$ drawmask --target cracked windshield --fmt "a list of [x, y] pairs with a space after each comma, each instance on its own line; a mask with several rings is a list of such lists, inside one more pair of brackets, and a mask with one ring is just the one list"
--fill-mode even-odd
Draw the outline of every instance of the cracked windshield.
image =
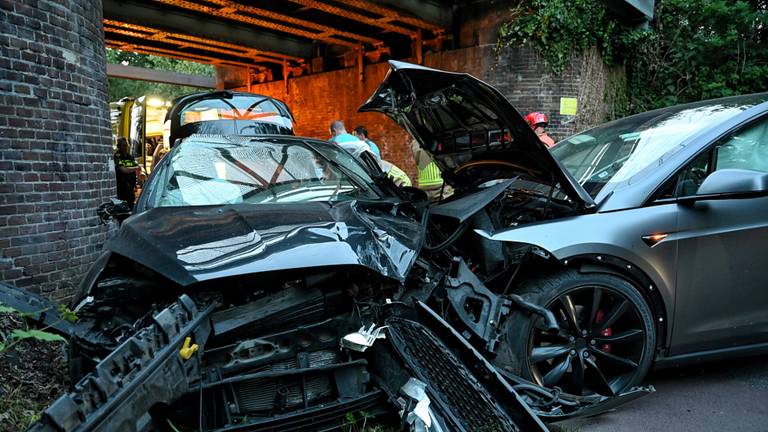
[[363, 169], [347, 154], [324, 145], [320, 152], [302, 143], [281, 144], [265, 142], [258, 145], [241, 145], [234, 143], [215, 144], [191, 141], [186, 143], [173, 153], [168, 163], [163, 165], [155, 180], [154, 193], [149, 200], [149, 207], [175, 207], [250, 203], [255, 204], [284, 202], [330, 201], [362, 197], [371, 199], [376, 196], [365, 183], [372, 182]]

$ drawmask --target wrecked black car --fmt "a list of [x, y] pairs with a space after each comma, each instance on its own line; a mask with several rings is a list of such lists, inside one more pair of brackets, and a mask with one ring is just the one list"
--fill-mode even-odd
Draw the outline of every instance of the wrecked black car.
[[[595, 204], [539, 142], [516, 111], [494, 89], [471, 77], [392, 61], [392, 71], [362, 110], [385, 112], [401, 123], [438, 161], [456, 191], [453, 197], [431, 207], [423, 191], [397, 187], [371, 159], [357, 160], [336, 145], [291, 135], [190, 135], [179, 142], [154, 170], [133, 212], [83, 280], [76, 308], [80, 321], [61, 330], [71, 335], [69, 362], [74, 388], [49, 407], [32, 431], [112, 431], [179, 430], [238, 431], [337, 430], [350, 422], [350, 413], [372, 415], [413, 431], [546, 431], [544, 422], [600, 412], [652, 391], [616, 377], [603, 377], [596, 368], [582, 368], [596, 386], [547, 387], [523, 378], [509, 342], [520, 338], [514, 317], [524, 317], [552, 339], [558, 337], [568, 318], [536, 305], [515, 294], [518, 281], [553, 264], [547, 252], [528, 244], [500, 243], [474, 233], [592, 212]], [[591, 354], [584, 354], [584, 363], [596, 361]]]

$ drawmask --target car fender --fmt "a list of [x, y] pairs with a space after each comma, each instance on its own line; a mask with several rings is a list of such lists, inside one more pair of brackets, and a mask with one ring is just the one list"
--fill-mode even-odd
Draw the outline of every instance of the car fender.
[[[476, 233], [485, 238], [496, 241], [530, 244], [548, 252], [563, 265], [582, 263], [599, 264], [614, 268], [621, 266], [624, 273], [639, 273], [646, 276], [650, 283], [640, 287], [652, 299], [654, 290], [662, 300], [663, 314], [658, 314], [661, 321], [674, 322], [674, 287], [677, 252], [677, 243], [664, 238], [651, 246], [643, 240], [644, 236], [675, 231], [677, 220], [677, 213], [674, 205], [663, 205], [613, 212], [588, 214], [522, 226], [494, 232], [476, 229]], [[665, 325], [667, 341], [672, 325]]]

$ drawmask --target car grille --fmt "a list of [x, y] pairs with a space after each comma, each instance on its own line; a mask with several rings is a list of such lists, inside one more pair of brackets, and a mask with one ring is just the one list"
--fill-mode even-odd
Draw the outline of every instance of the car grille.
[[260, 379], [245, 381], [233, 386], [239, 407], [239, 413], [262, 413], [276, 410], [276, 401], [280, 401], [280, 408], [288, 410], [316, 404], [320, 400], [327, 399], [334, 395], [333, 384], [330, 377], [322, 375], [308, 377], [303, 381], [299, 379], [285, 379], [279, 385], [276, 380]]
[[388, 319], [390, 340], [409, 365], [416, 377], [427, 384], [431, 398], [441, 403], [437, 404], [449, 410], [456, 420], [464, 430], [490, 432], [502, 431], [506, 432], [519, 430], [512, 419], [499, 407], [486, 389], [473, 377], [471, 373], [437, 338], [432, 332], [419, 323], [399, 318]]

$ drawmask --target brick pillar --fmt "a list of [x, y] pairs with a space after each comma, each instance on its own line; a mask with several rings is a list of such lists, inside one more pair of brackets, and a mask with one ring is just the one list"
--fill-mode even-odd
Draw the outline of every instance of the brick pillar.
[[115, 194], [114, 169], [111, 164], [111, 142], [106, 87], [106, 67], [101, 0], [0, 0], [0, 280], [58, 299], [64, 299], [72, 295], [81, 277], [100, 252], [107, 232], [94, 213], [97, 206]]

